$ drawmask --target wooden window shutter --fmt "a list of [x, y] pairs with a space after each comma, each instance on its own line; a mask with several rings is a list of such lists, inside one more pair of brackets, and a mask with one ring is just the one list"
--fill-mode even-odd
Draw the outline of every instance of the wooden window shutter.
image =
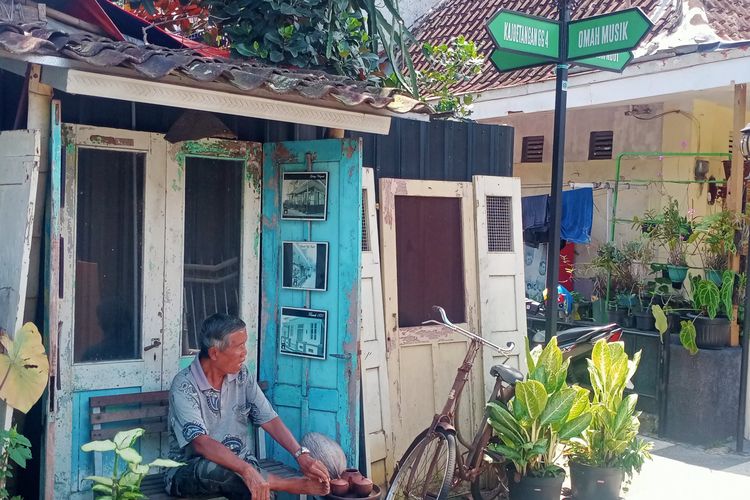
[[541, 163], [543, 160], [544, 136], [527, 136], [522, 138], [522, 162]]
[[613, 131], [592, 131], [590, 135], [589, 152], [588, 160], [612, 159], [613, 153]]

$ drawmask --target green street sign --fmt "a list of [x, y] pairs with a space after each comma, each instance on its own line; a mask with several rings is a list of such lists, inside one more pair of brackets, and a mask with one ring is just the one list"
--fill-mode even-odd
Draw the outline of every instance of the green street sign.
[[628, 51], [626, 52], [621, 52], [577, 60], [573, 61], [573, 64], [603, 70], [621, 73], [627, 65], [633, 58], [632, 52]]
[[526, 68], [539, 66], [547, 64], [555, 64], [556, 60], [554, 59], [531, 55], [525, 55], [499, 50], [494, 50], [490, 56], [490, 60], [499, 72], [504, 72]]
[[525, 55], [532, 55], [557, 59], [559, 55], [559, 36], [560, 32], [558, 23], [541, 17], [527, 15], [501, 8], [489, 21], [486, 27], [495, 44], [496, 48]]
[[638, 46], [643, 39], [649, 32], [653, 24], [640, 8], [632, 8], [621, 11], [587, 18], [571, 22], [568, 27], [568, 59], [573, 60], [631, 50]]

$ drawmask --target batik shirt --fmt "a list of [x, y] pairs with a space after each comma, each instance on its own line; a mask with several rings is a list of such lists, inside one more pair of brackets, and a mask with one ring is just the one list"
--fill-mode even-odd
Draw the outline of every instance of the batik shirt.
[[[169, 439], [170, 445], [169, 458], [183, 463], [198, 456], [189, 444], [192, 440], [201, 435], [206, 435], [221, 443], [245, 461], [257, 465], [254, 453], [253, 425], [262, 425], [277, 417], [277, 413], [273, 409], [258, 385], [254, 376], [250, 375], [245, 365], [237, 374], [226, 375], [220, 390], [214, 389], [208, 381], [197, 356], [191, 365], [180, 371], [175, 377], [170, 388], [169, 413]], [[166, 474], [166, 487], [171, 488], [171, 480], [176, 469], [168, 468]]]

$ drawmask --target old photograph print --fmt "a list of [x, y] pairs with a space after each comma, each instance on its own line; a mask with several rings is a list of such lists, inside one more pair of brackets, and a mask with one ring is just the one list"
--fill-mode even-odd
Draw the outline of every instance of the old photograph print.
[[327, 311], [300, 308], [282, 307], [281, 314], [279, 343], [280, 353], [285, 354], [320, 359], [326, 359]]
[[327, 287], [328, 257], [328, 243], [322, 242], [298, 242], [284, 241], [283, 245], [282, 258], [282, 288], [317, 291], [325, 291]]
[[285, 220], [298, 220], [321, 221], [326, 219], [327, 208], [328, 172], [284, 172], [282, 182], [282, 213], [281, 218]]

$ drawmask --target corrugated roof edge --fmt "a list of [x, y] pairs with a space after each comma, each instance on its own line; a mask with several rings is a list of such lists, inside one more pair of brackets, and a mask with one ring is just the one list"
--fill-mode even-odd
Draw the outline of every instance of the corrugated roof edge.
[[158, 81], [170, 75], [182, 75], [195, 82], [211, 82], [225, 87], [228, 92], [254, 95], [263, 90], [270, 92], [277, 99], [299, 102], [299, 99], [285, 99], [284, 96], [296, 95], [307, 103], [377, 114], [400, 115], [407, 113], [432, 113], [430, 106], [405, 94], [397, 89], [372, 87], [366, 83], [316, 70], [271, 66], [259, 61], [216, 58], [207, 58], [190, 49], [171, 49], [150, 45], [139, 45], [126, 41], [118, 41], [90, 33], [70, 33], [48, 29], [45, 22], [19, 23], [0, 16], [0, 55], [3, 51], [22, 59], [32, 56], [52, 56], [71, 61], [79, 61], [97, 73], [115, 73], [114, 68], [134, 69], [138, 76]]

